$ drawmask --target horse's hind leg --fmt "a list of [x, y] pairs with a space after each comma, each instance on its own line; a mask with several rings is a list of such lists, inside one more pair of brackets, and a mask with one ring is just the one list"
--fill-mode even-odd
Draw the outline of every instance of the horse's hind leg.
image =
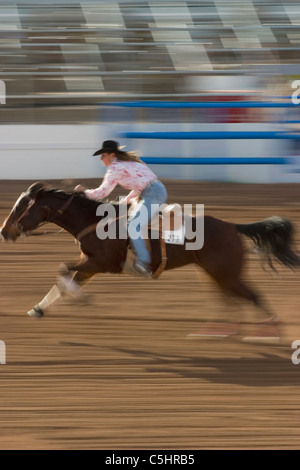
[[259, 311], [261, 316], [261, 312], [266, 317], [257, 322], [255, 326], [256, 332], [250, 336], [249, 335], [244, 338], [244, 341], [268, 341], [279, 342], [282, 335], [280, 325], [279, 319], [260, 296], [251, 289], [242, 281], [238, 280], [231, 285], [226, 284], [223, 288], [235, 296], [250, 301]]
[[[240, 251], [235, 253], [235, 258], [236, 262], [230, 262], [220, 256], [213, 264], [208, 260], [204, 263], [197, 262], [214, 280], [222, 291], [229, 299], [244, 300], [255, 307], [260, 316], [262, 324], [266, 323], [267, 324], [277, 325], [278, 319], [267, 305], [265, 301], [240, 278], [243, 265], [243, 253]], [[242, 323], [240, 319], [235, 319], [239, 325]], [[255, 321], [251, 321], [250, 323], [255, 323]], [[244, 323], [248, 323], [244, 319]]]
[[256, 307], [258, 312], [268, 318], [264, 322], [275, 324], [277, 320], [273, 313], [259, 295], [240, 279], [244, 265], [245, 251], [241, 240], [236, 230], [236, 227], [232, 225], [223, 225], [223, 230], [219, 230], [215, 221], [214, 231], [211, 227], [207, 229], [209, 233], [208, 240], [203, 249], [199, 252], [195, 252], [195, 258], [197, 263], [215, 280], [222, 291], [233, 296], [237, 299], [244, 299]]
[[276, 316], [272, 310], [268, 307], [266, 303], [259, 294], [255, 293], [249, 286], [239, 279], [239, 280], [232, 282], [232, 284], [226, 282], [225, 285], [219, 284], [221, 288], [239, 298], [250, 301], [256, 307], [262, 312], [267, 315], [267, 319], [264, 319], [269, 321], [275, 318]]

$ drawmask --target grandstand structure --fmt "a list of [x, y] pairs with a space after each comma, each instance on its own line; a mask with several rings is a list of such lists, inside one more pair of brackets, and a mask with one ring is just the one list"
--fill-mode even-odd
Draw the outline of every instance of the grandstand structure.
[[[82, 1], [59, 0], [47, 1], [4, 0], [0, 6], [0, 79], [5, 81], [9, 98], [6, 110], [6, 119], [13, 122], [19, 120], [36, 121], [39, 107], [63, 106], [93, 106], [98, 102], [115, 99], [156, 98], [176, 97], [182, 99], [209, 92], [208, 88], [197, 81], [198, 77], [222, 75], [248, 75], [271, 76], [283, 74], [296, 75], [299, 69], [300, 36], [299, 32], [300, 16], [299, 2], [295, 0], [280, 1], [270, 0], [206, 0], [202, 1], [184, 0], [92, 0]], [[83, 112], [75, 107], [72, 112], [68, 109], [59, 114], [49, 111], [38, 114], [40, 120], [57, 119], [77, 120]], [[87, 108], [84, 119], [93, 120], [97, 117], [92, 108]], [[0, 120], [5, 121], [2, 110], [0, 110]]]
[[2, 165], [0, 179], [53, 179], [103, 176], [98, 162], [90, 157], [101, 141], [111, 138], [121, 139], [128, 148], [138, 150], [161, 178], [215, 181], [258, 182], [298, 182], [300, 169], [299, 144], [300, 107], [291, 102], [292, 82], [300, 78], [300, 11], [299, 0], [80, 0], [3, 0], [0, 5], [0, 82], [3, 86], [0, 96], [0, 157]]

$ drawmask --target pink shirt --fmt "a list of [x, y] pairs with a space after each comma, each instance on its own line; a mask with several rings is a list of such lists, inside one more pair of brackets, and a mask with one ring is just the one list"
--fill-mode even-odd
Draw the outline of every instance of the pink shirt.
[[132, 161], [120, 161], [115, 159], [109, 167], [107, 171], [100, 187], [93, 190], [86, 190], [85, 193], [88, 198], [93, 199], [102, 199], [110, 194], [118, 184], [124, 188], [131, 191], [124, 200], [124, 202], [128, 202], [132, 199], [139, 196], [143, 191], [151, 182], [156, 180], [157, 178], [150, 168], [144, 164]]

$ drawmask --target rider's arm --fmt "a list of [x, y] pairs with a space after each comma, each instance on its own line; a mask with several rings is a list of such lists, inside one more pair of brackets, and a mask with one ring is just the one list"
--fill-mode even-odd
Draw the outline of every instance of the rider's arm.
[[118, 179], [114, 173], [114, 172], [109, 169], [105, 175], [102, 183], [100, 187], [96, 189], [91, 190], [87, 190], [85, 191], [85, 195], [90, 199], [95, 199], [97, 200], [106, 197], [114, 190], [118, 183]]

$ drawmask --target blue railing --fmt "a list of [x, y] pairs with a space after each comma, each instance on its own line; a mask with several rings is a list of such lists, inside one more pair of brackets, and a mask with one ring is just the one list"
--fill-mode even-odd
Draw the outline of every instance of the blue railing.
[[182, 102], [160, 101], [143, 101], [121, 102], [113, 103], [115, 102], [110, 102], [102, 103], [102, 105], [107, 106], [117, 107], [136, 108], [143, 108], [180, 109], [188, 109], [197, 108], [201, 109], [218, 108], [293, 108], [297, 109], [297, 105], [293, 104], [291, 100], [288, 102], [265, 102], [243, 101], [219, 102]]
[[118, 137], [130, 139], [142, 139], [187, 140], [207, 140], [240, 139], [244, 140], [253, 139], [266, 140], [264, 139], [280, 140], [284, 139], [295, 140], [300, 139], [300, 134], [294, 134], [285, 132], [267, 131], [215, 131], [191, 132], [159, 132], [151, 131], [147, 132], [143, 131], [130, 131], [128, 132], [123, 132], [117, 133]]
[[144, 157], [140, 158], [147, 164], [151, 164], [153, 165], [157, 164], [168, 165], [272, 165], [285, 165], [289, 163], [289, 159], [281, 157], [247, 157], [243, 158], [217, 157], [201, 158], [167, 157]]
[[[191, 131], [185, 132], [181, 131], [125, 131], [116, 133], [118, 138], [133, 139], [183, 140], [284, 140], [282, 139], [295, 141], [300, 140], [300, 133], [295, 132], [273, 131]], [[287, 101], [263, 101], [259, 102], [251, 101], [234, 101], [218, 102], [214, 101], [206, 102], [184, 102], [162, 101], [131, 101], [102, 103], [102, 105], [112, 107], [137, 108], [152, 109], [150, 108], [171, 109], [224, 109], [237, 108], [241, 109], [252, 108], [293, 108], [297, 111], [297, 105], [293, 104], [290, 97], [282, 97]], [[198, 158], [170, 157], [146, 157], [141, 159], [148, 164], [175, 165], [284, 165], [292, 163], [291, 158], [277, 157], [241, 157], [237, 158], [225, 157], [202, 157]], [[299, 121], [294, 120], [289, 123], [296, 123]]]

